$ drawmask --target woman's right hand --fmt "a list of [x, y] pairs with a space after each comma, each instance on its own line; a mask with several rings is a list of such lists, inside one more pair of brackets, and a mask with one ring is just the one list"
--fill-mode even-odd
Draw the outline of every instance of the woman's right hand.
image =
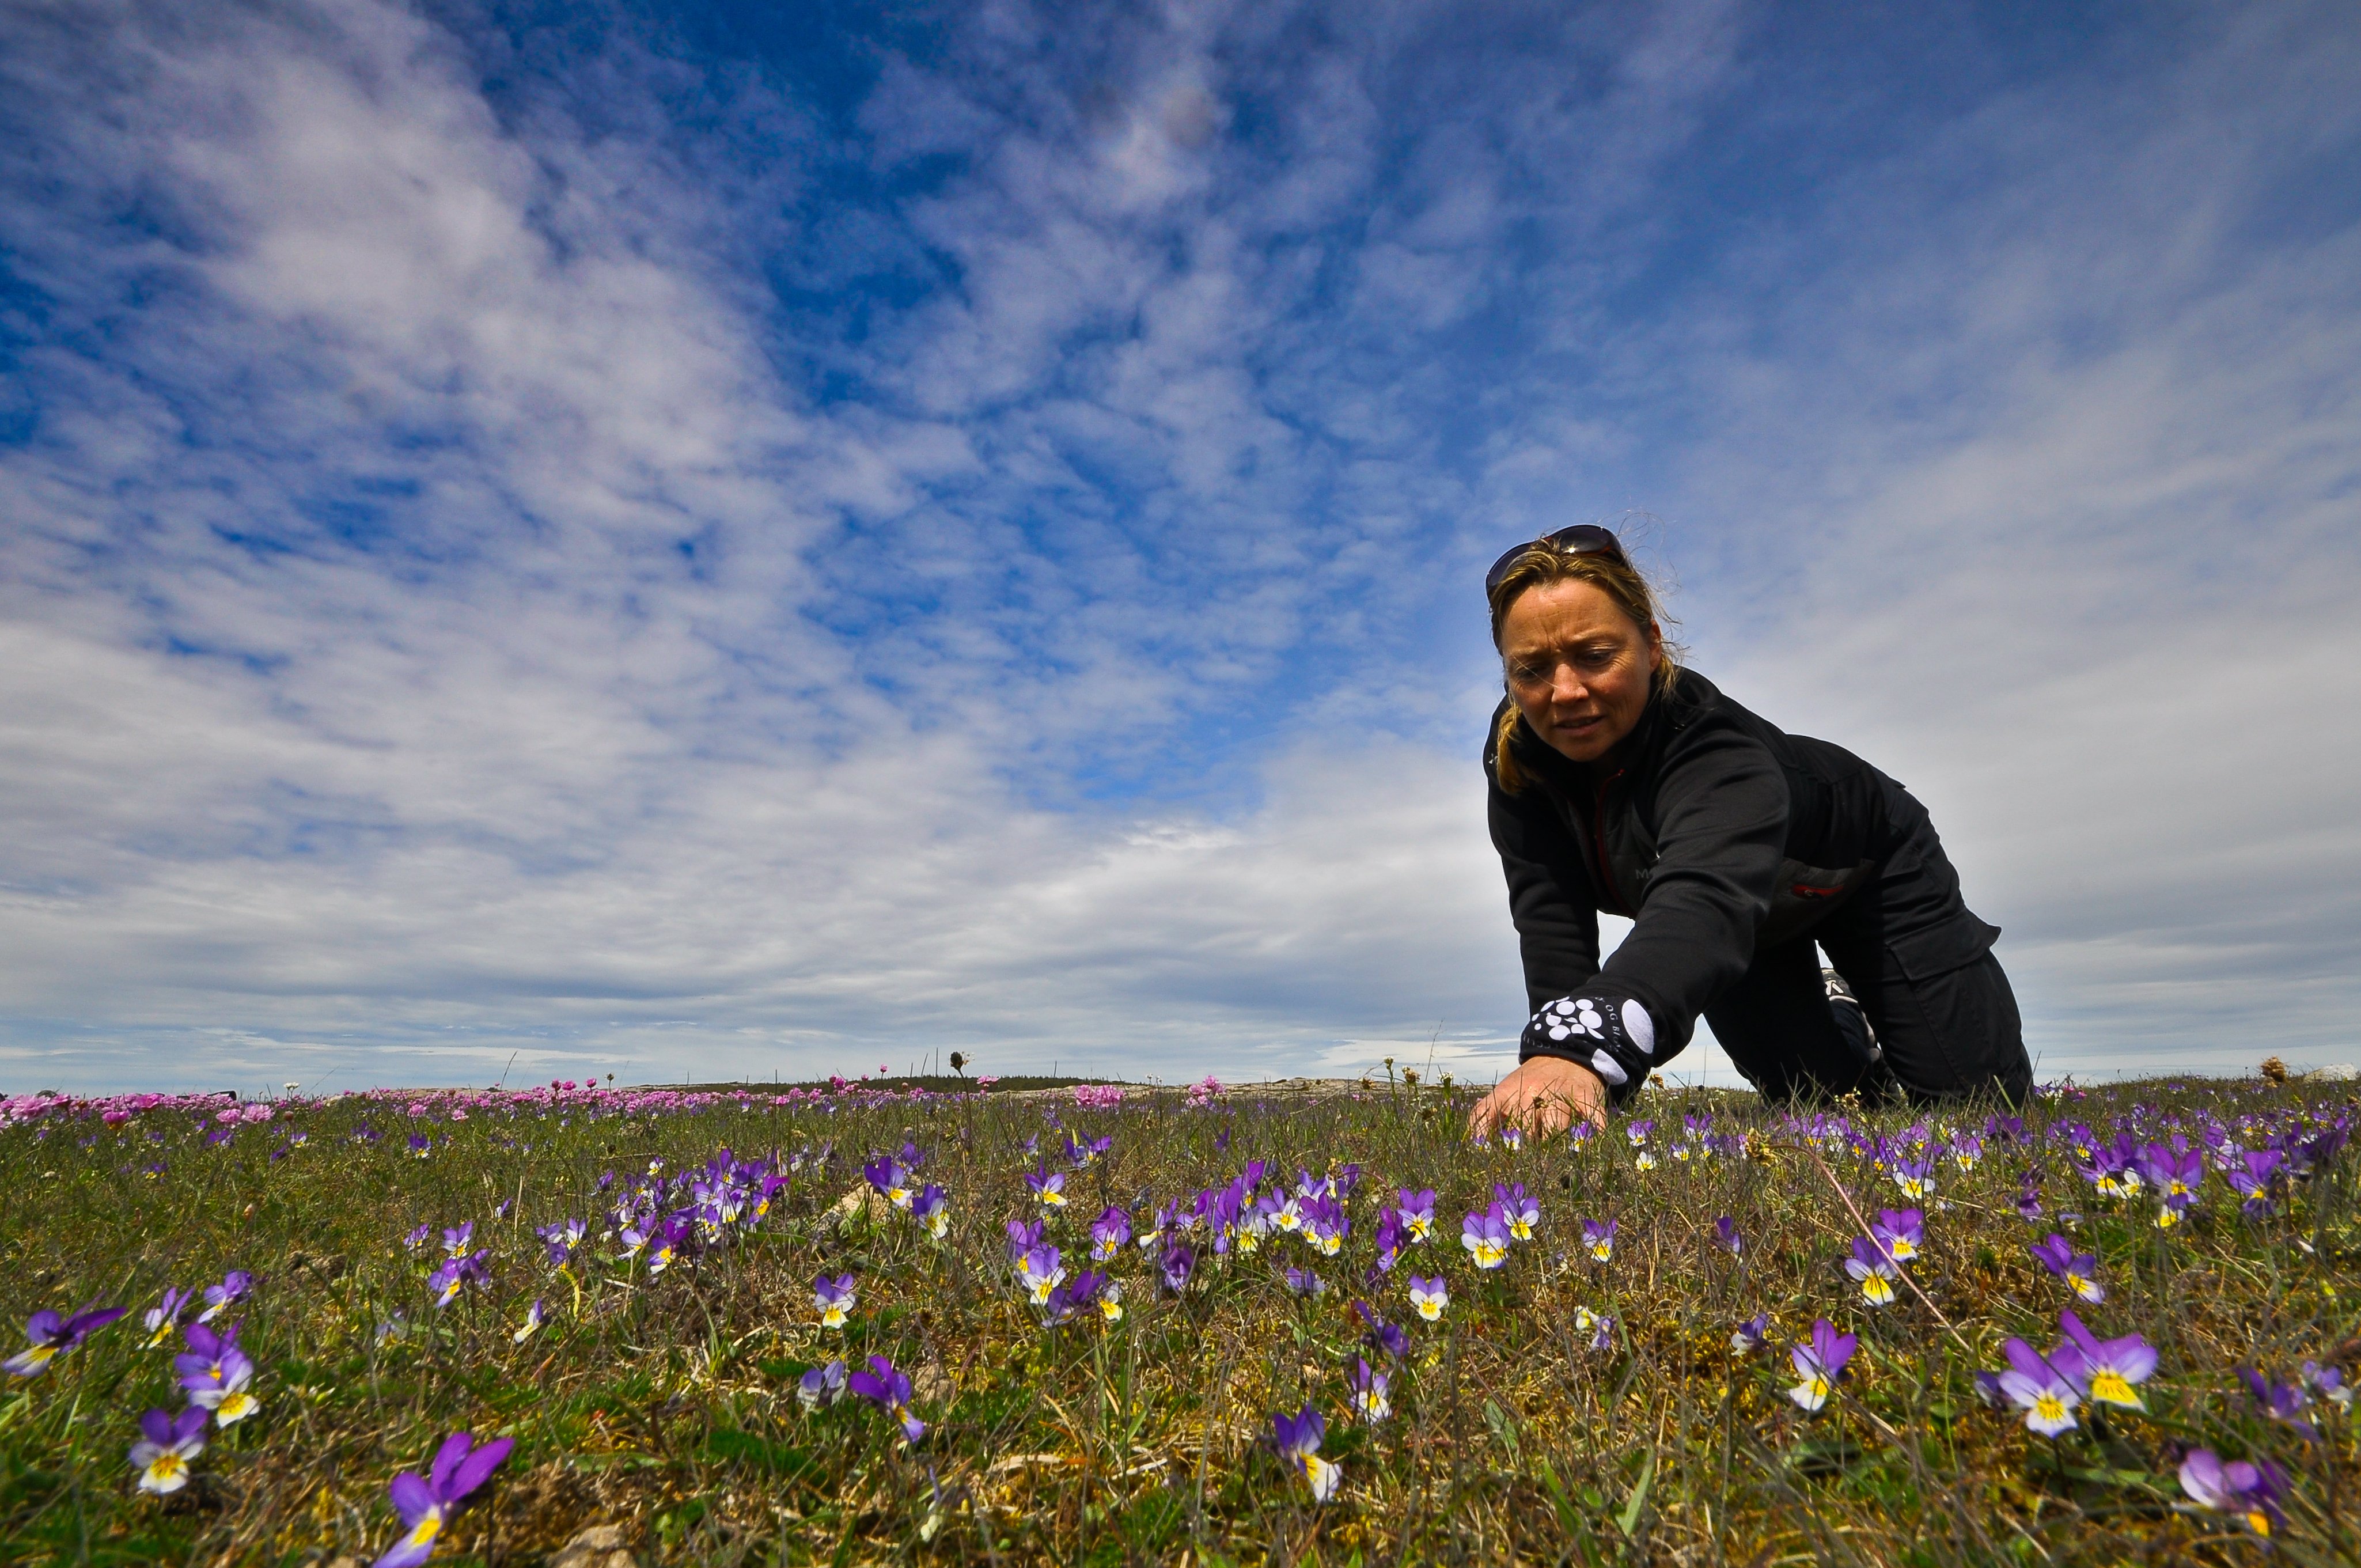
[[1546, 1135], [1567, 1128], [1576, 1117], [1603, 1129], [1607, 1113], [1607, 1088], [1600, 1077], [1588, 1068], [1556, 1056], [1535, 1055], [1498, 1083], [1472, 1110], [1467, 1125], [1471, 1135], [1486, 1135], [1502, 1124], [1516, 1125], [1533, 1136]]

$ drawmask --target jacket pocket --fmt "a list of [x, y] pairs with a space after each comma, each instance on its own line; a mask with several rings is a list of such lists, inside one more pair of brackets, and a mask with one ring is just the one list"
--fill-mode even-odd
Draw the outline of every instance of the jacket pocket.
[[1983, 958], [2001, 934], [2002, 929], [1981, 919], [1963, 908], [1957, 915], [1924, 930], [1887, 939], [1886, 947], [1908, 980], [1916, 983], [1965, 967]]
[[1877, 861], [1866, 860], [1848, 868], [1817, 868], [1790, 858], [1782, 861], [1766, 918], [1755, 939], [1758, 949], [1792, 939], [1810, 930], [1852, 897], [1865, 884], [1874, 882], [1880, 869]]

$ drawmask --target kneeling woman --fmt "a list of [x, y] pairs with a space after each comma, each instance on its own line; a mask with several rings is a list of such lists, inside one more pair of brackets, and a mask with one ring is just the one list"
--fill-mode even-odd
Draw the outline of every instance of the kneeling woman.
[[[1926, 809], [1895, 781], [1834, 744], [1782, 732], [1668, 656], [1652, 590], [1609, 531], [1585, 524], [1508, 552], [1488, 575], [1491, 625], [1508, 687], [1485, 751], [1491, 834], [1504, 868], [1532, 1015], [1521, 1042], [1521, 1064], [1474, 1111], [1477, 1131], [1504, 1117], [1547, 1131], [1577, 1115], [1598, 1122], [1686, 1044], [1700, 1014], [1741, 1072], [1772, 1100], [1858, 1092], [1935, 1102], [1988, 1091], [2016, 1101], [2032, 1082], [2015, 998], [1991, 948], [1999, 932], [1969, 912]], [[1634, 928], [1602, 967], [1597, 912], [1631, 916]], [[1874, 1036], [1825, 983], [1816, 942], [1850, 988]]]

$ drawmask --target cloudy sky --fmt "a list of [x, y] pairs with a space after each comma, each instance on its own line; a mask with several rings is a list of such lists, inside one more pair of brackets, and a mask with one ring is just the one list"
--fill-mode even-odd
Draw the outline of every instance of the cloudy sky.
[[1187, 1077], [1356, 1069], [1386, 1054], [1490, 1071], [1522, 1018], [1514, 948], [1474, 760], [1497, 688], [1477, 579], [1507, 543], [1576, 520], [1621, 526], [1670, 587], [1692, 663], [1773, 721], [1851, 746], [1928, 802], [2019, 990], [2040, 1071], [2205, 1070], [2361, 1057], [2361, 19], [2349, 4], [2018, 5], [1703, 3], [713, 5], [23, 3], [0, 15], [0, 1089], [448, 1082], [615, 1071], [623, 1080], [872, 1070], [963, 1047], [985, 1067]]

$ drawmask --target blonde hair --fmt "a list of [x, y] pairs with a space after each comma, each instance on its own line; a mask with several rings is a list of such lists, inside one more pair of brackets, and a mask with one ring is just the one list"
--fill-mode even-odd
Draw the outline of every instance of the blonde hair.
[[[1669, 619], [1653, 587], [1620, 550], [1577, 552], [1543, 538], [1526, 547], [1488, 589], [1491, 633], [1496, 651], [1499, 651], [1506, 615], [1515, 600], [1530, 589], [1576, 580], [1598, 587], [1645, 635], [1653, 632], [1662, 655], [1653, 677], [1656, 696], [1669, 697], [1679, 676], [1678, 646], [1663, 636], [1661, 626]], [[1503, 792], [1521, 794], [1529, 779], [1517, 761], [1510, 744], [1524, 718], [1511, 695], [1494, 736], [1494, 775]]]

